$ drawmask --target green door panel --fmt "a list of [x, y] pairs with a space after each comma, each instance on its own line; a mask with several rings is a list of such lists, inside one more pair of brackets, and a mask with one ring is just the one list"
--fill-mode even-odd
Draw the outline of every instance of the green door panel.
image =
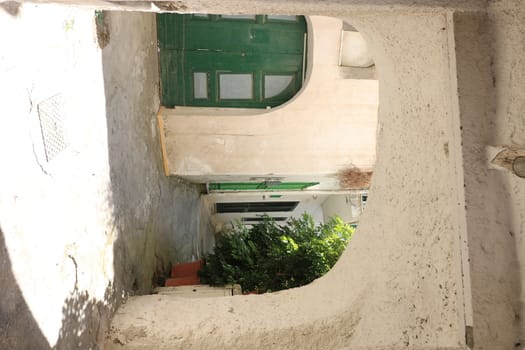
[[184, 75], [182, 63], [183, 57], [182, 52], [174, 50], [161, 50], [159, 53], [160, 74], [161, 88], [161, 100], [163, 105], [168, 106], [174, 106], [177, 101], [185, 100], [185, 90], [177, 88], [176, 84], [170, 82], [174, 81], [183, 80]]
[[[175, 106], [232, 107], [262, 108], [281, 104], [289, 99], [301, 88], [303, 79], [303, 61], [306, 27], [305, 19], [300, 16], [290, 16], [291, 20], [274, 20], [265, 16], [227, 18], [217, 15], [199, 15], [157, 14], [162, 105], [170, 107]], [[200, 81], [195, 85], [194, 72], [206, 74], [206, 82]], [[222, 74], [242, 74], [238, 76], [221, 78]], [[221, 84], [227, 87], [221, 93]], [[226, 89], [231, 89], [231, 93], [225, 93]], [[204, 74], [197, 74], [201, 79]], [[275, 86], [264, 86], [272, 83]], [[235, 88], [239, 96], [235, 95]], [[273, 91], [269, 94], [264, 92]]]

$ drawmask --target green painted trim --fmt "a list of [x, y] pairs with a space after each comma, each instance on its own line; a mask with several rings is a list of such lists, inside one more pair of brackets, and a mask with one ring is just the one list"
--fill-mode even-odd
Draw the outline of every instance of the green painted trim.
[[254, 191], [279, 190], [283, 191], [290, 190], [302, 190], [309, 187], [314, 186], [319, 184], [319, 182], [284, 182], [277, 184], [268, 184], [264, 182], [232, 182], [230, 183], [210, 183], [208, 187], [210, 191]]

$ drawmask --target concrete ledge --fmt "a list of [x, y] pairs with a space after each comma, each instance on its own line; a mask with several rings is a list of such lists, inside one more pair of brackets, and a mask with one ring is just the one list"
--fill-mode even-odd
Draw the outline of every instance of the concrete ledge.
[[171, 287], [159, 287], [154, 290], [154, 294], [164, 295], [187, 298], [201, 298], [220, 297], [238, 295], [242, 294], [241, 289], [239, 285], [232, 285], [220, 287], [213, 287], [211, 286], [198, 284], [198, 285], [187, 286]]

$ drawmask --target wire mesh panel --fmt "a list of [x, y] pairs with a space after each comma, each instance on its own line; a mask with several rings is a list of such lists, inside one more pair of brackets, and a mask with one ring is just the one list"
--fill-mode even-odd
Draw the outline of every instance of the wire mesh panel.
[[63, 99], [61, 94], [58, 94], [38, 104], [38, 112], [46, 158], [48, 162], [57, 156], [61, 152], [66, 149], [68, 145], [65, 133]]

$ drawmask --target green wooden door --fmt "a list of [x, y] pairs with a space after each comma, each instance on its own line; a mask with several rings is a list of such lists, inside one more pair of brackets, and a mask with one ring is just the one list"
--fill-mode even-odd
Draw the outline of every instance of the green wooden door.
[[303, 16], [269, 16], [263, 15], [249, 16], [157, 14], [162, 105], [170, 107], [180, 106], [265, 108], [279, 105], [291, 98], [302, 86], [304, 71], [304, 51], [306, 39], [306, 24]]

